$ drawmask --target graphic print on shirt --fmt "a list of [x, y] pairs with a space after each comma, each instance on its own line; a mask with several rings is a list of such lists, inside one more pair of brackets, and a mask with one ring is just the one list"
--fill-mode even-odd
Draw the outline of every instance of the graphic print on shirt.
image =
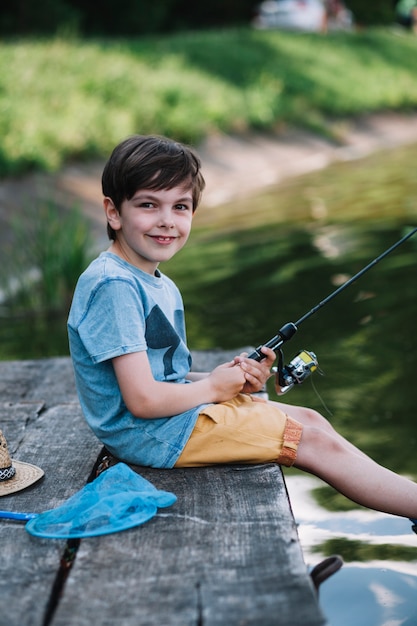
[[[164, 369], [164, 375], [167, 377], [178, 372], [174, 368], [174, 356], [179, 346], [181, 341], [180, 337], [175, 329], [168, 320], [158, 305], [155, 304], [146, 320], [146, 326], [145, 337], [148, 347], [155, 350], [168, 348], [163, 357]], [[178, 309], [175, 313], [176, 317], [181, 316], [181, 320], [184, 314]]]

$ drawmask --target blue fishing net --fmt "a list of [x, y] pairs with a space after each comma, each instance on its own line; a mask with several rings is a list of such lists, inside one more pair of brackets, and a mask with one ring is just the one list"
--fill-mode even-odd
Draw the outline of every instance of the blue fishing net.
[[172, 493], [159, 490], [151, 483], [132, 470], [125, 463], [119, 463], [105, 471], [96, 479], [70, 498], [61, 506], [41, 513], [29, 521], [24, 527], [30, 534], [40, 537], [60, 539], [92, 537], [116, 532], [142, 524], [152, 518], [156, 513], [158, 507], [168, 507], [176, 501], [176, 496]]

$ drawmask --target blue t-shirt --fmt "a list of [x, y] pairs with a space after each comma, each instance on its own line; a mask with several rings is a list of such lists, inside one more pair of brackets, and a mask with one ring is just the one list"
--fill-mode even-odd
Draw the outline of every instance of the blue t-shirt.
[[123, 401], [112, 363], [112, 358], [128, 353], [147, 351], [154, 379], [175, 384], [189, 384], [185, 379], [191, 368], [191, 356], [186, 343], [183, 303], [179, 290], [169, 278], [158, 271], [156, 275], [147, 274], [111, 253], [103, 252], [82, 274], [77, 284], [68, 320], [69, 345], [74, 368], [77, 390], [84, 416], [93, 431], [111, 453], [127, 462], [154, 467], [169, 468], [174, 466], [191, 434], [202, 406], [196, 407], [183, 413], [155, 419], [135, 418], [128, 410]]

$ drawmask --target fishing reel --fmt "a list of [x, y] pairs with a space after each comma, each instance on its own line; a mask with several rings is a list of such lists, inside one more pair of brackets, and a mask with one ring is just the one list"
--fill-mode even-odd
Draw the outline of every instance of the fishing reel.
[[305, 350], [301, 350], [287, 365], [283, 365], [283, 352], [279, 348], [278, 353], [278, 366], [271, 369], [275, 374], [275, 390], [278, 396], [286, 393], [295, 385], [303, 383], [305, 379], [309, 377], [312, 373], [318, 369], [318, 361], [315, 353]]

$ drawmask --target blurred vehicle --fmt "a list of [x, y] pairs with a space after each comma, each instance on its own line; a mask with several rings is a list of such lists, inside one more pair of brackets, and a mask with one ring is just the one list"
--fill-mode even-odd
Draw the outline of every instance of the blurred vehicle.
[[349, 30], [353, 24], [353, 17], [342, 1], [334, 0], [266, 0], [255, 7], [255, 16], [251, 24], [256, 28], [265, 29], [278, 29], [311, 32], [324, 32], [337, 29]]
[[320, 0], [265, 0], [256, 7], [255, 12], [255, 17], [252, 23], [254, 27], [263, 29], [273, 28], [289, 30], [295, 30], [311, 32], [321, 32], [325, 28], [326, 20], [326, 10], [323, 4]]

